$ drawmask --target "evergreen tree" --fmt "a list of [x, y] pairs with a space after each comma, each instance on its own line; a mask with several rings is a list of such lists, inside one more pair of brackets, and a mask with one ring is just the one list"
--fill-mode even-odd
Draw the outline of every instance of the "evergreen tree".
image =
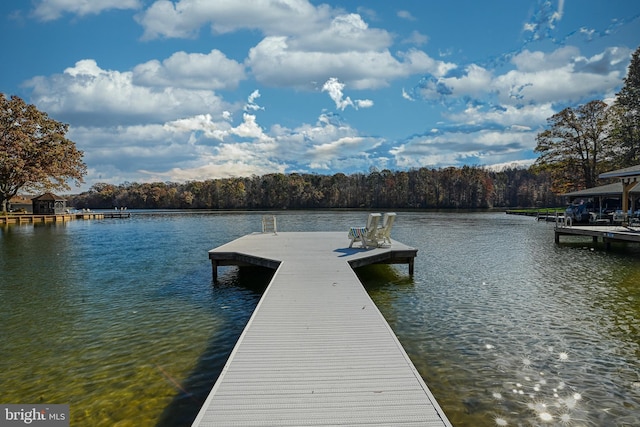
[[614, 128], [612, 135], [616, 143], [617, 147], [615, 162], [614, 167], [621, 168], [633, 166], [640, 164], [640, 46], [633, 54], [622, 89], [617, 93], [617, 97], [613, 108], [614, 114], [612, 119]]

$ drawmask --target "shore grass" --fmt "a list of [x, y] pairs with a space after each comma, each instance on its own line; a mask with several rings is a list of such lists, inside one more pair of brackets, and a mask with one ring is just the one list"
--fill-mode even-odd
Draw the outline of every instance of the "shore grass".
[[541, 215], [555, 215], [556, 213], [563, 214], [566, 208], [564, 207], [547, 207], [545, 208], [529, 208], [507, 209], [506, 212], [507, 214], [518, 215], [534, 216]]

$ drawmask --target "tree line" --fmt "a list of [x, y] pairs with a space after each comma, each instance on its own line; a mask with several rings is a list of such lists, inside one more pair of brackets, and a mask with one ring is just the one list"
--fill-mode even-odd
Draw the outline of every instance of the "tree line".
[[512, 207], [535, 207], [558, 206], [563, 201], [551, 191], [550, 174], [519, 168], [510, 168], [500, 171], [492, 171], [482, 167], [465, 166], [460, 168], [451, 167], [442, 169], [420, 168], [407, 171], [373, 170], [368, 173], [323, 175], [294, 173], [288, 174], [277, 173], [248, 177], [239, 177], [180, 183], [163, 182], [151, 183], [126, 183], [119, 185], [100, 183], [94, 185], [86, 192], [68, 197], [69, 204], [75, 208], [106, 209], [120, 208], [139, 209], [253, 209], [257, 210], [286, 209], [343, 208], [360, 209], [482, 209]]

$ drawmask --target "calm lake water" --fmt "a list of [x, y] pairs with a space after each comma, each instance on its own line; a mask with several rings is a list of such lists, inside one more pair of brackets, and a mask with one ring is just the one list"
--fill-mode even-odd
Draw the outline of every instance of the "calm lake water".
[[[366, 267], [357, 272], [454, 426], [551, 425], [590, 426], [640, 426], [640, 248], [616, 246], [609, 252], [591, 249], [589, 240], [555, 244], [552, 224], [500, 213], [399, 213], [392, 234], [395, 239], [419, 249], [413, 278], [407, 276], [407, 265]], [[220, 284], [212, 285], [208, 250], [260, 228], [261, 213], [134, 212], [131, 219], [72, 221], [68, 223], [0, 226], [0, 403], [70, 403], [73, 426], [188, 426], [206, 397], [270, 278], [268, 270], [221, 268]], [[346, 231], [349, 226], [364, 223], [367, 212], [312, 212], [277, 212], [279, 231]]]

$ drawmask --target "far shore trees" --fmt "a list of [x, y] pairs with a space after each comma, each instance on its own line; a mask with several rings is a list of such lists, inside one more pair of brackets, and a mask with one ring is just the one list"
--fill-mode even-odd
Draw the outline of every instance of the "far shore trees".
[[38, 110], [34, 105], [26, 104], [20, 97], [12, 96], [8, 99], [4, 94], [0, 94], [0, 202], [2, 206], [2, 212], [6, 214], [8, 201], [20, 192], [70, 190], [67, 181], [72, 180], [78, 185], [83, 182], [83, 177], [86, 173], [86, 165], [82, 162], [83, 152], [77, 149], [74, 142], [65, 137], [69, 126], [49, 118], [47, 114]]
[[283, 174], [276, 173], [260, 176], [225, 178], [179, 183], [164, 182], [148, 183], [127, 183], [120, 185], [101, 183], [94, 184], [89, 191], [68, 197], [68, 203], [76, 208], [107, 209], [122, 207], [133, 209], [237, 209], [245, 210], [306, 209], [473, 209], [558, 206], [562, 200], [550, 192], [550, 179], [546, 173], [534, 173], [527, 169], [514, 167], [497, 171], [475, 166], [465, 166], [461, 168], [432, 169], [428, 168], [411, 169], [407, 171], [373, 170], [369, 173], [322, 175], [302, 173]]

